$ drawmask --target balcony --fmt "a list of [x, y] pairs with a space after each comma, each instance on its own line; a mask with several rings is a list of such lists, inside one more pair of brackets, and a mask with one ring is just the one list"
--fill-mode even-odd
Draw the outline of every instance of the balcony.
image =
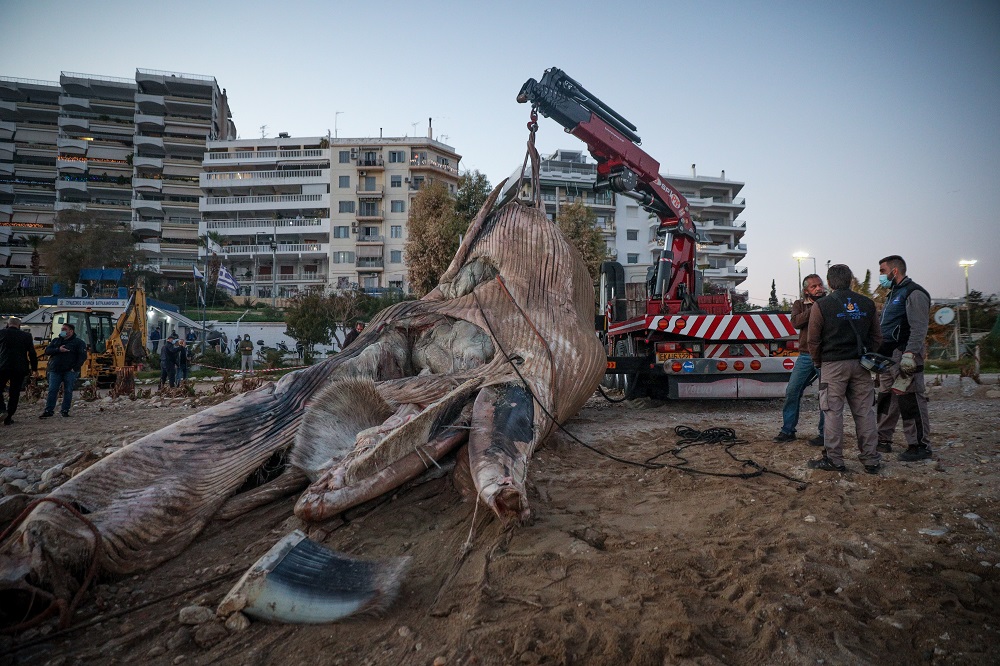
[[386, 238], [382, 235], [358, 235], [357, 240], [357, 244], [361, 245], [374, 244], [384, 244]]
[[143, 178], [138, 177], [132, 179], [132, 186], [136, 191], [143, 192], [162, 192], [163, 180], [159, 179]]
[[166, 155], [163, 138], [158, 137], [154, 137], [139, 135], [135, 135], [134, 144], [137, 151], [146, 154], [143, 156], [162, 157]]
[[330, 234], [330, 218], [302, 218], [286, 219], [264, 218], [252, 218], [254, 219], [230, 220], [208, 220], [205, 225], [205, 229], [227, 233], [237, 232], [249, 234], [264, 233], [273, 233], [278, 230], [287, 231], [300, 231], [313, 233]]
[[153, 95], [139, 93], [135, 95], [135, 101], [139, 109], [140, 113], [151, 115], [165, 115], [166, 111], [165, 98], [161, 95]]
[[201, 197], [198, 209], [202, 212], [225, 212], [267, 210], [294, 210], [302, 208], [329, 208], [329, 194], [297, 194], [295, 195], [234, 196], [226, 197]]
[[135, 156], [133, 158], [133, 164], [135, 168], [141, 171], [146, 171], [163, 172], [163, 158], [157, 157]]
[[363, 157], [356, 160], [356, 165], [359, 170], [369, 170], [380, 171], [384, 169], [384, 159], [380, 156], [376, 156], [372, 157]]
[[162, 131], [165, 124], [164, 116], [160, 115], [141, 113], [136, 113], [134, 119], [135, 125], [142, 131]]
[[16, 122], [8, 121], [0, 121], [0, 140], [7, 141], [11, 140], [17, 128]]
[[363, 198], [382, 198], [384, 194], [384, 187], [363, 188], [359, 187], [356, 191], [357, 196]]
[[162, 229], [162, 225], [161, 220], [151, 219], [143, 220], [133, 220], [131, 223], [133, 230], [142, 235], [148, 235], [147, 231], [158, 235]]
[[161, 248], [160, 243], [156, 242], [141, 242], [136, 245], [139, 250], [146, 253], [148, 255], [159, 255], [161, 252]]
[[86, 181], [76, 180], [66, 180], [60, 179], [55, 182], [57, 192], [61, 194], [69, 194], [75, 196], [83, 197], [88, 195], [88, 184]]
[[329, 243], [306, 243], [285, 244], [279, 243], [274, 251], [270, 244], [242, 245], [229, 245], [223, 246], [217, 251], [221, 256], [237, 255], [268, 255], [275, 254], [279, 256], [290, 255], [301, 257], [327, 257], [329, 250]]
[[360, 222], [382, 221], [384, 218], [384, 209], [374, 208], [367, 208], [361, 207], [355, 218]]
[[59, 98], [59, 105], [63, 110], [73, 112], [90, 112], [91, 109], [90, 100], [86, 98], [70, 96], [71, 95], [61, 95]]
[[443, 164], [427, 158], [410, 159], [409, 165], [411, 170], [415, 171], [426, 170], [438, 171], [444, 173], [450, 174], [456, 177], [458, 176], [458, 169], [456, 166]]
[[327, 273], [318, 271], [300, 271], [302, 272], [284, 273], [279, 273], [273, 279], [271, 273], [260, 273], [254, 278], [237, 279], [241, 286], [254, 285], [269, 286], [276, 282], [282, 284], [286, 284], [290, 282], [324, 283], [328, 281], [328, 277]]
[[163, 212], [163, 202], [145, 199], [132, 199], [131, 203], [131, 207], [142, 215], [158, 215], [162, 216]]
[[329, 160], [330, 154], [329, 149], [306, 149], [302, 150], [243, 151], [229, 152], [213, 152], [205, 153], [203, 159], [205, 164], [218, 165], [263, 163], [264, 164], [280, 161], [284, 163], [299, 161]]
[[57, 141], [57, 147], [60, 154], [72, 156], [85, 156], [90, 142], [82, 140], [73, 139], [59, 138]]
[[370, 270], [375, 269], [380, 270], [384, 268], [384, 257], [356, 257], [355, 266], [360, 269]]
[[57, 159], [56, 164], [58, 171], [65, 173], [79, 174], [86, 173], [88, 168], [88, 161], [84, 159], [80, 159], [76, 160], [72, 159]]
[[225, 188], [229, 189], [271, 185], [280, 186], [312, 184], [318, 181], [329, 184], [329, 169], [309, 169], [307, 170], [223, 172], [200, 173], [200, 187], [205, 188]]
[[69, 117], [59, 117], [58, 122], [58, 127], [61, 132], [74, 133], [88, 133], [90, 128], [88, 120], [79, 118]]

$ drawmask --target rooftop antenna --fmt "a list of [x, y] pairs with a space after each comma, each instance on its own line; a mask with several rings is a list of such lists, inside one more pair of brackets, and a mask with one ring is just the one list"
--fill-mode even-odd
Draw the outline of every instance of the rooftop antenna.
[[334, 138], [338, 138], [337, 122], [337, 118], [342, 114], [345, 112], [341, 111], [335, 111], [335, 121], [334, 134]]
[[410, 123], [413, 128], [413, 136], [415, 139], [416, 135], [416, 128], [419, 123], [419, 121], [411, 123]]
[[266, 124], [260, 126], [261, 138], [266, 138], [267, 134], [266, 132], [267, 128]]

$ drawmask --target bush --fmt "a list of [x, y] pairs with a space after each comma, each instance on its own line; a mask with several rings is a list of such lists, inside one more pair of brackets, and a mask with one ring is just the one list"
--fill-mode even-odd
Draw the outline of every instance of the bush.
[[239, 366], [239, 359], [235, 356], [230, 356], [218, 351], [209, 349], [205, 352], [193, 358], [191, 363], [225, 369], [237, 369]]

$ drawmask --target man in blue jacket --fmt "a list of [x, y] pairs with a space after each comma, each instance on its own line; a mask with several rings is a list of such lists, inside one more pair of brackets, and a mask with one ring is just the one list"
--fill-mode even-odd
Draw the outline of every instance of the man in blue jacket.
[[53, 417], [60, 385], [64, 388], [61, 409], [61, 415], [68, 418], [71, 405], [73, 389], [87, 356], [86, 344], [75, 333], [75, 326], [70, 323], [63, 323], [59, 337], [54, 338], [45, 349], [45, 354], [48, 358], [47, 371], [49, 387], [45, 410], [39, 418]]

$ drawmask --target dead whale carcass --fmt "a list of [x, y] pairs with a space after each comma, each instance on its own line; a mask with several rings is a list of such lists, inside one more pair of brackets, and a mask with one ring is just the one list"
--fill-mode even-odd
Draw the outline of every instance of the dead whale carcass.
[[180, 553], [258, 469], [278, 451], [286, 451], [293, 470], [240, 501], [243, 510], [274, 497], [273, 486], [293, 487], [304, 474], [312, 482], [294, 509], [304, 521], [322, 520], [400, 486], [461, 445], [468, 464], [456, 465], [483, 502], [503, 519], [524, 520], [530, 514], [524, 485], [532, 450], [560, 423], [575, 414], [595, 389], [605, 369], [605, 356], [593, 329], [594, 295], [591, 279], [579, 254], [540, 210], [513, 201], [489, 213], [501, 187], [497, 188], [475, 221], [440, 284], [421, 300], [400, 303], [381, 312], [352, 346], [335, 357], [188, 418], [132, 443], [56, 489], [50, 497], [63, 502], [38, 505], [0, 550], [0, 607], [22, 609], [36, 591], [68, 599], [79, 585], [79, 574], [95, 557], [100, 574], [123, 575], [150, 568]]

